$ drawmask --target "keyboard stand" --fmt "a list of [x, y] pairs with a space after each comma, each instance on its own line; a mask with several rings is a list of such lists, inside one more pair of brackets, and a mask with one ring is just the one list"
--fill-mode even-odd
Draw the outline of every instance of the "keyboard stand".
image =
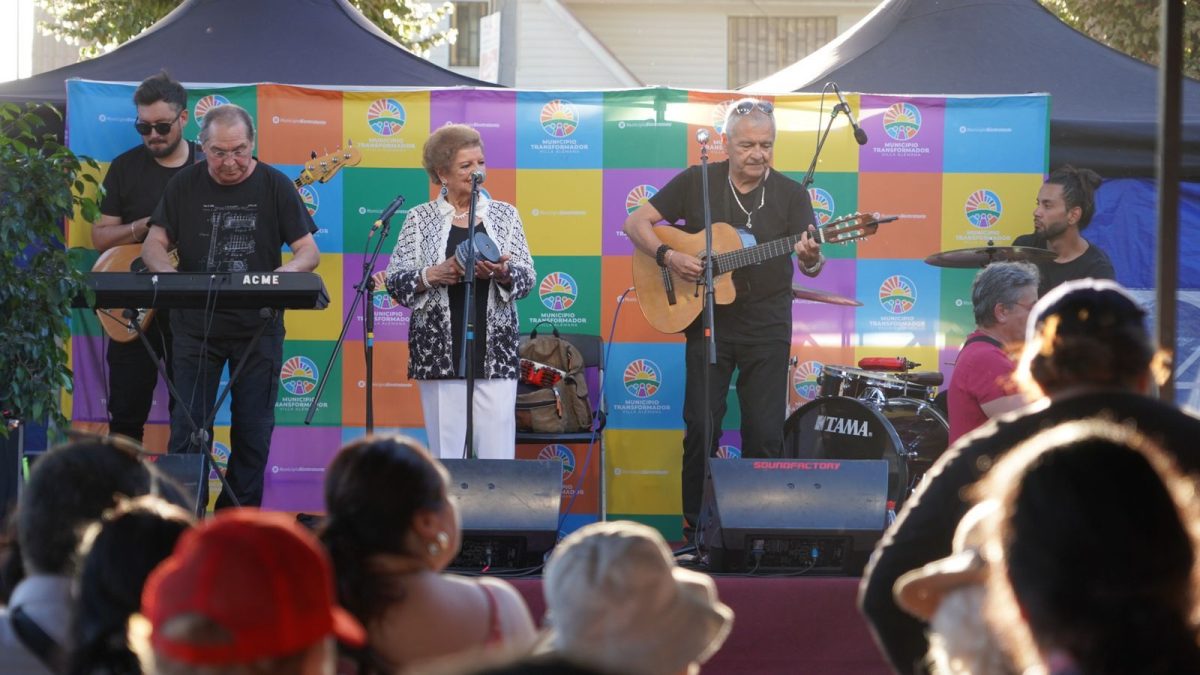
[[[212, 439], [208, 430], [214, 422], [216, 414], [247, 362], [243, 358], [231, 374], [229, 380], [218, 396], [202, 426], [197, 425], [182, 397], [171, 380], [136, 318], [137, 309], [124, 309], [123, 317], [134, 331], [158, 369], [177, 410], [181, 411], [190, 426], [189, 442], [192, 452], [202, 454], [204, 469], [201, 479], [200, 502], [196, 506], [196, 515], [201, 518], [207, 510], [208, 478], [214, 470], [224, 490], [235, 507], [241, 505], [224, 475], [217, 467], [217, 462], [212, 453]], [[251, 338], [246, 351], [252, 352], [265, 331], [266, 327], [271, 324], [279, 310], [268, 308], [259, 309], [263, 323]]]

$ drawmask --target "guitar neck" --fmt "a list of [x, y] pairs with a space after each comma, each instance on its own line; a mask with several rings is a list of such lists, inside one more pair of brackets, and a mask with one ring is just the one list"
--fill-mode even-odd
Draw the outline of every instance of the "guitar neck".
[[791, 253], [796, 243], [801, 239], [802, 235], [790, 236], [716, 255], [714, 259], [713, 274], [721, 274], [735, 270], [745, 266], [756, 264], [773, 258]]
[[[722, 274], [746, 266], [759, 263], [773, 258], [791, 253], [796, 243], [803, 237], [802, 233], [731, 251], [714, 256], [714, 274]], [[874, 233], [880, 222], [864, 215], [856, 214], [834, 220], [816, 228], [812, 235], [819, 244], [848, 242]]]

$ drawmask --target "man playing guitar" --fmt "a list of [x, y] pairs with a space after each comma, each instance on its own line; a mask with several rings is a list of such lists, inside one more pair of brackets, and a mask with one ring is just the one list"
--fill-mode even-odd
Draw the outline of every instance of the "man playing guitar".
[[[741, 414], [743, 457], [778, 457], [782, 450], [791, 331], [791, 283], [794, 269], [788, 255], [769, 259], [734, 271], [735, 301], [714, 306], [717, 362], [710, 371], [709, 415], [712, 419], [712, 447], [705, 448], [704, 375], [707, 360], [701, 318], [686, 328], [685, 432], [682, 474], [683, 512], [691, 528], [696, 525], [701, 505], [706, 458], [715, 452], [726, 407], [726, 394], [734, 368], [739, 369], [737, 388]], [[818, 242], [813, 238], [815, 218], [807, 192], [800, 184], [771, 169], [776, 128], [771, 102], [743, 98], [730, 107], [722, 137], [729, 159], [710, 166], [709, 179], [712, 219], [732, 225], [746, 244], [764, 243], [791, 235], [799, 236], [793, 249], [802, 273], [816, 277], [824, 263]], [[663, 243], [652, 227], [659, 221], [684, 222], [684, 231], [703, 232], [704, 217], [700, 166], [693, 166], [678, 175], [627, 219], [623, 228], [639, 251], [654, 258], [674, 276], [693, 283], [703, 275], [703, 266], [693, 251], [677, 251]], [[674, 292], [692, 295], [696, 289], [688, 282]]]
[[[183, 129], [188, 120], [187, 91], [164, 72], [145, 79], [135, 91], [133, 98], [137, 111], [135, 126], [143, 141], [113, 160], [103, 182], [105, 193], [101, 206], [102, 217], [92, 227], [92, 243], [98, 251], [105, 252], [120, 246], [129, 246], [131, 259], [140, 255], [140, 244], [149, 232], [149, 217], [160, 199], [169, 180], [181, 169], [197, 161], [198, 146], [183, 139]], [[128, 341], [109, 340], [107, 346], [109, 431], [141, 441], [158, 379], [158, 366], [133, 333]], [[171, 368], [169, 323], [166, 314], [160, 311], [144, 329], [158, 359], [162, 359], [170, 373]]]

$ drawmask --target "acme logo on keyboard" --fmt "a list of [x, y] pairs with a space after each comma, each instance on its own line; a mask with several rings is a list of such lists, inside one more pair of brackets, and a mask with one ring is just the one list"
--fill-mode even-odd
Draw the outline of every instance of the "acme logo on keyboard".
[[242, 282], [243, 286], [251, 285], [260, 286], [275, 286], [280, 285], [280, 279], [279, 274], [244, 274]]

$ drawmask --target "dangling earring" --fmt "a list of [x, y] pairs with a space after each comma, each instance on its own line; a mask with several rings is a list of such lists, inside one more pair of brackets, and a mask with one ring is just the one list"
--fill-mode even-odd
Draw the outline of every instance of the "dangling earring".
[[448, 191], [446, 182], [442, 180], [441, 185], [440, 194], [443, 198], [447, 195]]

